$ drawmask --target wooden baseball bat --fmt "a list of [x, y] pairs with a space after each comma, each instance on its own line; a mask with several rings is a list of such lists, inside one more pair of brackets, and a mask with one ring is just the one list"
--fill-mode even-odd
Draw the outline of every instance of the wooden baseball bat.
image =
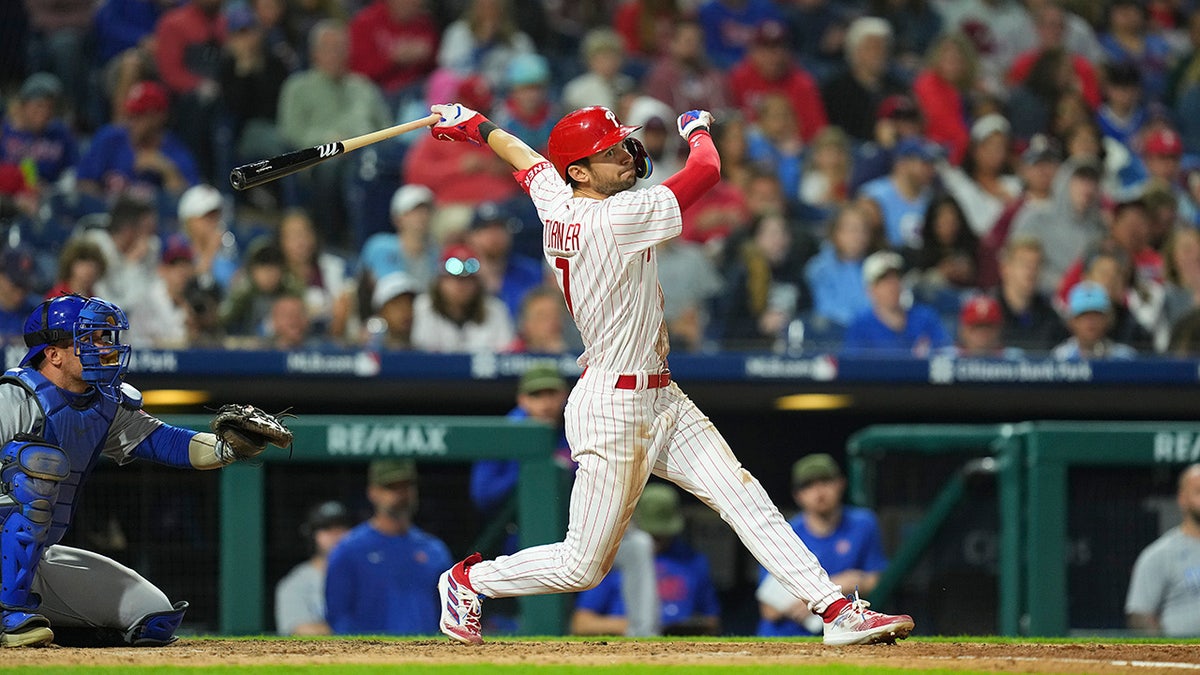
[[261, 185], [304, 169], [326, 160], [355, 150], [368, 145], [403, 134], [416, 129], [432, 126], [441, 118], [436, 112], [425, 117], [344, 140], [320, 145], [283, 154], [267, 159], [234, 168], [230, 174], [230, 182], [235, 189], [242, 190]]

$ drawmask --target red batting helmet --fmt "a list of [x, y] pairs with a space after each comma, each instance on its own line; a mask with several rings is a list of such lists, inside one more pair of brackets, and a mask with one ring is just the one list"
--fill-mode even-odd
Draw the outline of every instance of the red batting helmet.
[[548, 144], [548, 152], [549, 158], [561, 176], [565, 179], [567, 166], [575, 162], [621, 142], [642, 127], [621, 125], [612, 109], [601, 106], [592, 106], [579, 109], [564, 116], [552, 129]]

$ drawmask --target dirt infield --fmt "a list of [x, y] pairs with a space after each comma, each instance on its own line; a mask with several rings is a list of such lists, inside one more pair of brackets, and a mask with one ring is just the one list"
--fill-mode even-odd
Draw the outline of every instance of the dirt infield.
[[170, 647], [158, 649], [77, 649], [56, 647], [4, 650], [3, 667], [35, 666], [40, 667], [97, 665], [186, 666], [274, 664], [296, 666], [315, 664], [438, 663], [564, 664], [583, 665], [633, 663], [665, 665], [749, 665], [758, 664], [815, 666], [833, 664], [926, 669], [963, 669], [1002, 672], [1036, 672], [1065, 673], [1200, 672], [1200, 649], [1195, 645], [1157, 644], [1008, 644], [906, 641], [894, 646], [829, 647], [813, 642], [744, 641], [739, 642], [565, 641], [494, 641], [474, 649], [439, 640], [328, 639], [324, 640], [207, 640], [185, 639]]

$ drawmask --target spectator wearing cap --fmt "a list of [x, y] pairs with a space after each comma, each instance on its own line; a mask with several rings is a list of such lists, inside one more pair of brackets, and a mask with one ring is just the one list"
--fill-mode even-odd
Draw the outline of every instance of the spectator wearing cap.
[[350, 48], [349, 63], [350, 69], [372, 80], [388, 98], [395, 99], [407, 89], [419, 84], [434, 70], [440, 35], [435, 20], [422, 3], [409, 0], [374, 0], [355, 13], [349, 23]]
[[[277, 122], [279, 133], [287, 144], [295, 148], [308, 147], [353, 137], [392, 125], [392, 117], [378, 87], [366, 77], [350, 71], [348, 63], [348, 35], [344, 24], [328, 18], [317, 23], [309, 34], [308, 49], [310, 68], [290, 74], [281, 90]], [[306, 188], [307, 200], [302, 204], [312, 214], [324, 241], [331, 245], [349, 244], [349, 230], [346, 226], [346, 179], [353, 160], [343, 157], [325, 161], [300, 174], [302, 187]]]
[[876, 112], [886, 97], [905, 92], [904, 84], [892, 75], [889, 67], [892, 30], [886, 20], [868, 15], [854, 20], [847, 29], [844, 48], [846, 68], [823, 86], [821, 92], [830, 123], [839, 127], [859, 143], [875, 139]]
[[181, 231], [187, 239], [194, 253], [197, 274], [202, 287], [219, 289], [222, 295], [229, 290], [239, 266], [239, 254], [235, 238], [227, 226], [224, 216], [224, 200], [217, 189], [205, 183], [188, 189], [179, 199], [178, 216]]
[[676, 112], [662, 101], [649, 95], [641, 95], [633, 98], [628, 104], [628, 108], [623, 118], [627, 125], [642, 127], [633, 133], [633, 137], [641, 141], [651, 161], [653, 169], [651, 175], [641, 180], [643, 185], [657, 185], [676, 173], [683, 165], [679, 153], [683, 146], [683, 141], [675, 129]]
[[[522, 193], [519, 184], [513, 179], [511, 167], [486, 146], [478, 146], [472, 143], [443, 143], [428, 134], [420, 134], [404, 158], [402, 175], [404, 183], [426, 185], [434, 192], [440, 223], [435, 224], [435, 231], [443, 232], [443, 236], [459, 231], [469, 225], [473, 209], [483, 201], [502, 201]], [[456, 102], [489, 116], [493, 103], [492, 88], [482, 76], [472, 76], [457, 81], [451, 95]], [[431, 77], [430, 90], [434, 83]]]
[[382, 232], [371, 235], [365, 243], [359, 258], [362, 266], [371, 279], [378, 280], [393, 272], [401, 271], [407, 273], [420, 287], [426, 287], [438, 274], [439, 251], [432, 237], [430, 227], [434, 209], [434, 193], [421, 184], [408, 184], [400, 187], [393, 195], [389, 209], [394, 232]]
[[935, 174], [934, 165], [939, 156], [937, 146], [921, 138], [908, 137], [898, 141], [893, 151], [893, 161], [890, 174], [871, 181], [861, 186], [859, 195], [875, 202], [882, 214], [886, 238], [891, 247], [920, 246], [920, 228], [932, 196], [932, 187]]
[[763, 99], [771, 94], [781, 95], [787, 102], [793, 114], [796, 132], [806, 143], [827, 125], [826, 109], [814, 78], [796, 63], [789, 48], [787, 27], [780, 21], [765, 21], [756, 27], [752, 44], [746, 55], [732, 69], [729, 74], [732, 102], [751, 123], [756, 122], [761, 111]]
[[1107, 336], [1113, 324], [1113, 308], [1107, 291], [1101, 284], [1084, 280], [1072, 288], [1068, 296], [1067, 309], [1067, 323], [1071, 336], [1053, 349], [1052, 354], [1058, 360], [1086, 360], [1101, 359], [1130, 360], [1136, 358], [1137, 352], [1130, 346], [1114, 341]]
[[[580, 45], [580, 54], [586, 71], [567, 82], [562, 90], [562, 105], [565, 110], [572, 110], [593, 105], [599, 105], [616, 110], [622, 97], [636, 89], [636, 82], [628, 75], [622, 72], [625, 56], [625, 49], [618, 34], [610, 28], [599, 27], [591, 30], [585, 35]], [[637, 3], [626, 3], [622, 6], [631, 6]]]
[[478, 276], [488, 294], [497, 297], [504, 302], [513, 318], [518, 315], [523, 297], [532, 289], [543, 284], [546, 280], [542, 261], [512, 251], [513, 231], [520, 226], [520, 221], [495, 202], [484, 202], [476, 208], [465, 242], [477, 255], [479, 262]]
[[979, 65], [975, 49], [967, 38], [958, 33], [949, 33], [940, 38], [931, 49], [925, 66], [915, 79], [912, 87], [913, 95], [922, 113], [928, 138], [947, 148], [949, 161], [956, 165], [961, 162], [970, 141], [969, 123], [965, 113], [967, 97], [977, 88]]
[[1012, 174], [1010, 151], [1012, 140], [1010, 123], [999, 113], [990, 113], [977, 119], [971, 126], [969, 144], [960, 168], [941, 161], [937, 164], [938, 174], [944, 187], [957, 201], [966, 215], [967, 223], [976, 236], [983, 237], [988, 234], [1006, 207], [1020, 196], [1022, 188], [1020, 180]]
[[0, 161], [21, 165], [31, 162], [35, 170], [31, 176], [36, 184], [53, 184], [60, 180], [65, 172], [76, 164], [78, 157], [77, 139], [63, 120], [58, 116], [63, 94], [63, 88], [58, 78], [48, 72], [32, 74], [24, 81], [0, 128]]
[[951, 341], [937, 313], [930, 307], [906, 299], [902, 280], [903, 260], [899, 254], [884, 250], [872, 254], [863, 262], [863, 278], [872, 307], [857, 317], [847, 329], [843, 343], [843, 353], [850, 355], [883, 356], [909, 355], [925, 358], [936, 350], [949, 346]]
[[189, 0], [163, 14], [155, 28], [154, 41], [154, 60], [163, 82], [172, 93], [176, 104], [172, 127], [197, 158], [201, 175], [207, 180], [214, 176], [215, 162], [213, 143], [221, 92], [219, 80], [223, 45], [226, 39], [226, 22], [221, 10], [223, 0]]
[[[685, 539], [686, 520], [681, 509], [678, 491], [672, 485], [654, 482], [646, 486], [635, 508], [633, 520], [640, 529], [653, 537], [655, 553], [654, 564], [661, 614], [661, 630], [664, 635], [720, 635], [720, 607], [707, 556], [695, 550]], [[574, 611], [571, 617], [570, 632], [574, 635], [604, 635], [625, 634], [628, 626], [621, 589], [622, 573], [617, 570], [607, 575], [597, 586], [577, 594]]]
[[128, 305], [135, 303], [149, 290], [158, 276], [161, 248], [161, 242], [157, 234], [159, 222], [155, 205], [130, 193], [118, 197], [108, 214], [107, 226], [85, 230], [80, 236], [97, 244], [101, 249], [106, 260], [106, 273], [97, 284], [97, 294], [128, 311]]
[[716, 67], [725, 70], [740, 62], [753, 47], [757, 39], [756, 32], [765, 22], [773, 22], [786, 31], [780, 10], [775, 3], [765, 0], [707, 0], [697, 8], [696, 19], [703, 28], [705, 39], [705, 51]]
[[1100, 171], [1096, 164], [1088, 161], [1069, 160], [1062, 165], [1054, 179], [1051, 202], [1046, 208], [1023, 210], [1013, 222], [1013, 237], [1030, 238], [1040, 242], [1044, 254], [1042, 270], [1038, 285], [1041, 292], [1052, 298], [1067, 268], [1091, 245], [1101, 240], [1107, 233], [1100, 213]]
[[1084, 253], [1082, 280], [1096, 282], [1106, 289], [1111, 304], [1112, 322], [1107, 336], [1139, 351], [1164, 350], [1169, 340], [1169, 327], [1162, 318], [1166, 292], [1161, 283], [1136, 277], [1132, 256], [1110, 236]]
[[279, 220], [277, 240], [284, 259], [285, 275], [293, 279], [298, 287], [302, 288], [306, 307], [314, 333], [337, 340], [345, 339], [349, 323], [354, 288], [347, 273], [347, 261], [340, 256], [325, 250], [318, 238], [315, 226], [309, 214], [301, 209], [288, 209]]
[[325, 617], [325, 578], [329, 554], [356, 524], [348, 508], [339, 501], [326, 501], [313, 506], [298, 530], [311, 557], [292, 568], [275, 586], [275, 614], [276, 632], [281, 635], [329, 635], [333, 633]]
[[678, 22], [666, 43], [666, 49], [654, 59], [641, 83], [641, 91], [650, 92], [674, 111], [696, 109], [711, 110], [725, 110], [730, 108], [729, 84], [723, 72], [714, 66], [705, 50], [703, 28], [693, 20], [683, 20]]
[[414, 317], [414, 303], [416, 296], [421, 293], [423, 286], [417, 283], [415, 279], [402, 270], [387, 274], [375, 283], [371, 298], [374, 316], [367, 320], [366, 331], [369, 346], [376, 349], [406, 351], [412, 349], [412, 333]]
[[909, 96], [902, 94], [886, 97], [876, 109], [872, 140], [859, 144], [855, 150], [849, 187], [851, 194], [856, 193], [863, 184], [889, 174], [893, 164], [893, 150], [899, 141], [906, 138], [922, 138], [923, 126], [919, 109]]
[[281, 137], [276, 123], [282, 87], [291, 70], [278, 50], [271, 49], [266, 40], [264, 28], [260, 26], [252, 10], [248, 7], [233, 5], [225, 10], [227, 37], [221, 57], [218, 76], [224, 105], [232, 120], [234, 143], [238, 158], [248, 161], [275, 156], [289, 149]]
[[79, 189], [94, 196], [110, 198], [131, 189], [151, 199], [174, 201], [186, 188], [199, 182], [199, 172], [194, 156], [184, 143], [166, 128], [170, 103], [167, 91], [162, 85], [152, 81], [141, 81], [130, 88], [122, 105], [127, 118], [124, 123], [110, 124], [97, 131], [76, 167]]
[[1009, 87], [1018, 87], [1030, 76], [1040, 58], [1052, 51], [1060, 51], [1069, 62], [1070, 88], [1078, 90], [1093, 110], [1101, 104], [1101, 93], [1098, 74], [1093, 64], [1101, 61], [1100, 49], [1093, 33], [1082, 19], [1055, 2], [1047, 2], [1032, 12], [1038, 46], [1019, 54], [1006, 73], [1005, 80]]
[[1043, 134], [1033, 136], [1020, 156], [1017, 173], [1023, 187], [1018, 197], [1005, 207], [988, 233], [980, 239], [977, 261], [978, 272], [976, 282], [980, 288], [990, 289], [999, 282], [999, 257], [1009, 238], [1017, 218], [1025, 211], [1045, 207], [1051, 203], [1051, 190], [1054, 178], [1063, 160], [1056, 140]]
[[195, 343], [202, 342], [202, 323], [189, 294], [196, 275], [191, 247], [182, 235], [174, 234], [167, 239], [157, 263], [155, 276], [147, 282], [145, 290], [130, 301], [121, 305], [130, 320], [130, 329], [121, 337], [133, 346], [163, 349], [185, 349]]
[[1147, 182], [1142, 185], [1142, 191], [1149, 187], [1151, 181], [1168, 186], [1175, 199], [1178, 215], [1186, 222], [1195, 222], [1200, 211], [1192, 200], [1183, 186], [1183, 176], [1181, 171], [1184, 148], [1182, 138], [1178, 132], [1169, 126], [1156, 126], [1148, 129], [1142, 138], [1142, 147], [1141, 158], [1147, 172]]
[[24, 332], [23, 328], [25, 320], [38, 305], [32, 292], [37, 276], [37, 266], [33, 255], [27, 250], [5, 246], [0, 252], [0, 342], [22, 336]]
[[440, 272], [431, 285], [428, 292], [417, 297], [414, 304], [413, 343], [416, 349], [431, 352], [471, 353], [503, 351], [515, 337], [509, 311], [504, 302], [487, 292], [484, 283], [479, 274], [481, 266], [479, 255], [465, 244], [451, 243], [442, 250]]
[[1174, 59], [1174, 51], [1168, 41], [1151, 26], [1146, 5], [1142, 0], [1114, 0], [1109, 3], [1105, 28], [1099, 38], [1107, 63], [1127, 63], [1135, 67], [1140, 74], [1148, 99], [1161, 100], [1166, 91], [1168, 70]]
[[831, 221], [829, 234], [817, 254], [805, 264], [805, 278], [813, 297], [813, 317], [816, 321], [829, 323], [843, 329], [860, 314], [870, 309], [863, 278], [863, 262], [871, 250], [871, 237], [866, 214], [857, 206], [852, 204], [840, 208]]
[[1038, 284], [1044, 257], [1041, 243], [1035, 239], [1015, 236], [1010, 238], [1001, 251], [999, 261], [999, 284], [996, 290], [996, 298], [1000, 305], [1003, 317], [1002, 343], [1028, 351], [1039, 352], [1048, 351], [1067, 336], [1060, 316], [1046, 295], [1039, 290]]
[[557, 105], [552, 102], [549, 94], [550, 78], [550, 65], [545, 57], [537, 53], [515, 54], [508, 62], [503, 85], [507, 93], [495, 114], [496, 124], [525, 140], [534, 150], [545, 151], [551, 130], [561, 115]]
[[989, 357], [1018, 358], [1024, 354], [1020, 349], [1005, 347], [1003, 340], [1003, 315], [999, 302], [991, 296], [979, 294], [968, 298], [963, 302], [958, 319], [957, 341], [953, 353], [960, 357]]
[[518, 54], [536, 53], [536, 47], [530, 37], [517, 26], [509, 0], [470, 0], [461, 16], [446, 26], [438, 49], [437, 60], [438, 67], [448, 69], [462, 76], [473, 74], [481, 74], [493, 89], [502, 88], [510, 61]]
[[262, 237], [251, 244], [246, 253], [243, 273], [236, 278], [230, 289], [228, 297], [223, 301], [220, 313], [222, 324], [227, 334], [237, 336], [265, 336], [270, 334], [268, 323], [275, 300], [286, 295], [303, 298], [303, 287], [292, 277], [285, 275], [283, 254], [274, 238]]
[[446, 544], [413, 523], [418, 507], [417, 467], [411, 459], [383, 459], [370, 462], [367, 471], [367, 497], [374, 511], [370, 519], [354, 527], [329, 554], [325, 580], [326, 619], [335, 635], [436, 635], [440, 613], [437, 579], [453, 562]]
[[[888, 563], [883, 551], [877, 518], [869, 509], [843, 504], [846, 481], [840, 468], [832, 456], [824, 453], [806, 455], [793, 464], [791, 481], [793, 501], [800, 510], [789, 522], [793, 529], [844, 593], [870, 594]], [[791, 596], [764, 570], [760, 570], [760, 584], [756, 594], [760, 604], [759, 636], [789, 636], [821, 634], [821, 618], [811, 613], [806, 603]]]

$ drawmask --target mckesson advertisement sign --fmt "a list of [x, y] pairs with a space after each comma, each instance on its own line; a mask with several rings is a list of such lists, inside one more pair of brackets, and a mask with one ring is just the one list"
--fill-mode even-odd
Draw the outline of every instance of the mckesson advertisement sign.
[[327, 427], [327, 447], [329, 455], [358, 457], [381, 456], [439, 456], [448, 454], [446, 442], [447, 426], [435, 424], [406, 424], [402, 423], [382, 424], [332, 424]]

